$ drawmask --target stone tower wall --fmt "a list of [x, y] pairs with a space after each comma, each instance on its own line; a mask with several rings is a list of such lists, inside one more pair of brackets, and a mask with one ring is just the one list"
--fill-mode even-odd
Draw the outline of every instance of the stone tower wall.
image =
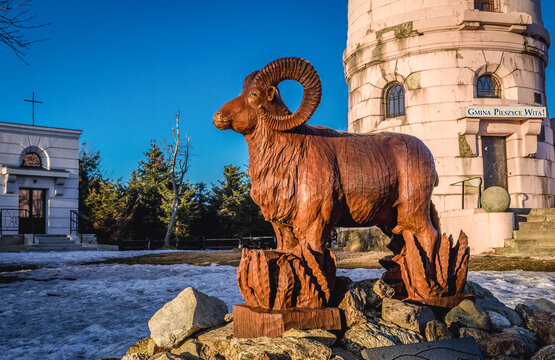
[[[474, 0], [349, 0], [348, 13], [349, 24], [347, 45], [344, 55], [345, 75], [349, 90], [348, 131], [360, 133], [391, 131], [411, 134], [423, 140], [434, 155], [440, 182], [434, 193], [434, 202], [440, 211], [461, 209], [461, 187], [450, 184], [475, 176], [484, 176], [482, 152], [482, 136], [505, 137], [508, 190], [511, 196], [511, 207], [553, 207], [555, 203], [555, 157], [553, 143], [553, 130], [546, 110], [545, 83], [545, 70], [548, 60], [549, 35], [543, 25], [539, 0], [498, 0], [499, 13], [474, 10]], [[490, 109], [504, 105], [516, 110], [525, 107], [536, 107], [544, 112], [542, 116], [509, 115], [497, 118], [469, 116], [465, 111], [468, 106], [483, 106]], [[391, 118], [385, 116], [384, 96], [389, 83], [401, 83], [405, 92], [405, 115]], [[490, 73], [500, 82], [501, 98], [478, 98], [476, 94], [477, 77]], [[477, 188], [467, 187], [464, 205], [469, 208], [477, 206]]]

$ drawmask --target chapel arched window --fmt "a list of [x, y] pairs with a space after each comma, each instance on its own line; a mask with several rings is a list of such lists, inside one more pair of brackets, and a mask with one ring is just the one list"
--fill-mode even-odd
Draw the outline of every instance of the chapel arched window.
[[474, 9], [481, 11], [492, 12], [499, 12], [500, 10], [499, 4], [499, 0], [474, 0]]
[[40, 156], [37, 153], [33, 152], [28, 152], [30, 153], [26, 153], [23, 157], [21, 166], [28, 167], [41, 167], [42, 165]]
[[386, 117], [389, 118], [394, 117], [401, 116], [405, 115], [405, 103], [404, 98], [405, 92], [403, 87], [400, 83], [395, 83], [387, 89], [385, 94], [386, 112]]
[[497, 79], [491, 75], [483, 75], [478, 78], [476, 89], [476, 93], [478, 98], [498, 98], [501, 96], [501, 92], [500, 85]]

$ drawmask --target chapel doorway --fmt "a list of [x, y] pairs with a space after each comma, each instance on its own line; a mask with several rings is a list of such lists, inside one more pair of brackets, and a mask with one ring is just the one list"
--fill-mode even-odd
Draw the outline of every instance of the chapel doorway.
[[482, 136], [482, 153], [483, 163], [484, 185], [484, 189], [493, 186], [500, 186], [508, 191], [507, 170], [506, 145], [505, 137], [493, 136]]
[[45, 229], [46, 211], [45, 194], [46, 190], [42, 189], [19, 188], [19, 234], [45, 234]]

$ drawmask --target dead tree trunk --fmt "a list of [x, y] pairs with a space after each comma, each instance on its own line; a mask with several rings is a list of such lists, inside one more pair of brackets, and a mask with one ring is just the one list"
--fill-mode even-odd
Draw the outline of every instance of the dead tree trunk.
[[175, 127], [171, 126], [174, 138], [172, 144], [166, 144], [166, 148], [170, 162], [169, 165], [169, 174], [172, 186], [170, 204], [171, 214], [164, 240], [164, 247], [169, 248], [171, 235], [175, 226], [176, 217], [179, 207], [180, 201], [184, 188], [184, 179], [188, 169], [189, 145], [189, 137], [181, 138], [179, 130], [179, 125], [180, 113], [177, 113]]

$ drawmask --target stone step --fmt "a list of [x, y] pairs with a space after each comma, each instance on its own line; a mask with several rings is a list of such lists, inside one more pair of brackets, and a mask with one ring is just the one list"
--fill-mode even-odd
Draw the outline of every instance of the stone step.
[[547, 230], [513, 230], [513, 239], [518, 240], [550, 240], [555, 241], [555, 231]]
[[2, 236], [0, 240], [0, 244], [2, 247], [23, 245], [23, 236], [15, 235], [9, 235], [5, 236]]
[[548, 247], [552, 246], [555, 247], [555, 240], [553, 239], [530, 239], [524, 240], [510, 239], [506, 239], [504, 242], [505, 247], [518, 247], [525, 246], [525, 247], [529, 246]]
[[519, 223], [519, 230], [550, 230], [554, 232], [555, 232], [555, 221], [546, 221], [542, 222], [523, 222]]
[[551, 222], [555, 222], [555, 215], [527, 215], [526, 218], [526, 222], [544, 222], [546, 221]]
[[551, 246], [544, 247], [532, 246], [521, 246], [517, 247], [509, 247], [495, 248], [494, 250], [496, 255], [505, 255], [510, 256], [514, 255], [525, 256], [555, 256], [555, 247]]
[[93, 248], [83, 247], [77, 244], [69, 244], [71, 245], [55, 246], [43, 246], [39, 245], [33, 246], [28, 246], [26, 250], [29, 251], [79, 251], [84, 250], [82, 251], [91, 250], [96, 250]]
[[530, 214], [528, 215], [550, 215], [555, 216], [555, 208], [534, 208], [530, 210]]
[[40, 245], [41, 244], [70, 244], [74, 243], [74, 242], [67, 238], [52, 238], [44, 239], [40, 238], [42, 239], [37, 239]]

